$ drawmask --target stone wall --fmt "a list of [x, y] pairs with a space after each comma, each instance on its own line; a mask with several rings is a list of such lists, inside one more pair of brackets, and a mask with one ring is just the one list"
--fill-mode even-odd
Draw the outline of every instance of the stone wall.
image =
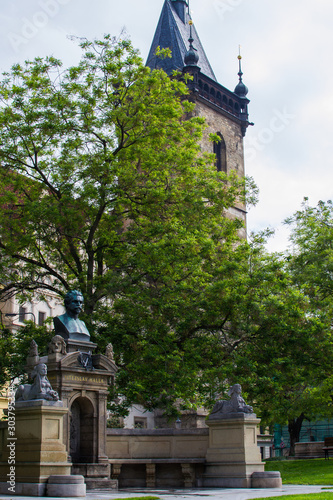
[[111, 465], [111, 478], [119, 480], [119, 487], [194, 487], [197, 483], [198, 478], [202, 476], [204, 470], [205, 458], [209, 443], [209, 431], [207, 427], [203, 429], [156, 429], [152, 430], [142, 429], [107, 429], [106, 451]]
[[197, 458], [205, 458], [209, 442], [209, 431], [207, 427], [202, 429], [157, 429], [153, 430], [145, 429], [107, 429], [107, 437], [106, 450], [109, 460], [120, 459], [158, 459]]
[[[226, 149], [226, 157], [227, 173], [230, 174], [232, 170], [241, 178], [245, 176], [244, 157], [244, 149], [242, 131], [240, 123], [228, 114], [223, 112], [211, 103], [198, 97], [196, 100], [196, 107], [194, 113], [198, 116], [206, 118], [206, 128], [204, 131], [203, 137], [200, 143], [201, 150], [209, 153], [213, 153], [213, 144], [209, 139], [209, 134], [219, 134], [224, 138]], [[244, 203], [239, 202], [228, 210], [228, 214], [231, 218], [236, 217], [242, 220], [244, 224], [244, 228], [239, 234], [246, 239], [246, 207]]]
[[204, 132], [203, 138], [200, 144], [203, 151], [211, 153], [213, 152], [213, 144], [209, 139], [209, 134], [214, 133], [220, 133], [223, 137], [226, 145], [227, 161], [227, 172], [234, 170], [240, 177], [244, 177], [244, 156], [243, 139], [240, 125], [228, 117], [228, 118], [215, 109], [214, 107], [208, 103], [204, 103], [199, 100], [196, 102], [195, 115], [205, 117], [207, 126]]
[[323, 449], [324, 445], [324, 441], [312, 441], [310, 442], [300, 442], [295, 444], [295, 457], [298, 458], [322, 458], [324, 457], [324, 453]]

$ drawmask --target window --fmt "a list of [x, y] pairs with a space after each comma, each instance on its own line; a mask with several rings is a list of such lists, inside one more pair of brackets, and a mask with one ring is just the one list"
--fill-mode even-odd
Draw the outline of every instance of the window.
[[216, 134], [220, 137], [220, 141], [216, 143], [215, 141], [213, 145], [213, 150], [216, 157], [216, 165], [217, 171], [222, 172], [227, 172], [226, 150], [226, 147], [225, 142], [221, 134], [220, 133]]
[[146, 429], [147, 427], [147, 418], [139, 417], [134, 417], [134, 428], [139, 429]]
[[18, 318], [20, 322], [24, 322], [26, 319], [27, 308], [22, 306], [20, 306], [19, 309], [19, 318]]
[[38, 324], [39, 326], [43, 326], [44, 323], [46, 318], [46, 313], [44, 312], [39, 312], [38, 315]]

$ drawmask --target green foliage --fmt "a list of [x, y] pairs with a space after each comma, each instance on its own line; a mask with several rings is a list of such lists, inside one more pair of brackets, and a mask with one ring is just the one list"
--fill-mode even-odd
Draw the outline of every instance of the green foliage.
[[79, 64], [66, 70], [61, 69], [61, 62], [52, 57], [14, 66], [0, 84], [0, 162], [0, 296], [4, 299], [17, 292], [26, 300], [31, 292], [42, 297], [46, 289], [61, 295], [71, 288], [81, 289], [85, 299], [85, 320], [100, 349], [112, 340], [119, 367], [118, 387], [130, 401], [141, 401], [151, 408], [157, 405], [168, 407], [171, 413], [175, 411], [175, 402], [180, 398], [189, 406], [210, 398], [215, 382], [209, 383], [208, 373], [218, 364], [219, 377], [226, 373], [221, 364], [234, 344], [233, 333], [228, 326], [231, 318], [236, 318], [236, 310], [231, 312], [233, 302], [238, 296], [235, 286], [240, 282], [248, 250], [246, 243], [239, 243], [240, 221], [225, 217], [226, 210], [245, 198], [245, 182], [234, 174], [227, 176], [216, 171], [212, 155], [202, 155], [198, 144], [205, 120], [190, 114], [195, 106], [187, 98], [188, 90], [180, 75], [170, 78], [162, 71], [150, 71], [127, 40], [118, 41], [107, 36], [102, 41], [82, 42], [83, 55]]
[[[107, 37], [104, 41], [93, 43], [83, 42], [84, 57], [78, 66], [60, 74], [61, 63], [53, 58], [37, 59], [23, 67], [16, 65], [3, 81], [0, 88], [2, 111], [0, 115], [1, 137], [1, 251], [11, 265], [10, 280], [3, 288], [2, 294], [15, 289], [53, 288], [59, 293], [75, 285], [85, 293], [88, 312], [92, 312], [97, 302], [106, 296], [111, 278], [118, 278], [123, 249], [128, 243], [122, 237], [125, 219], [140, 223], [154, 207], [162, 203], [172, 203], [176, 193], [172, 188], [171, 171], [175, 161], [185, 163], [179, 170], [187, 171], [196, 151], [195, 139], [200, 133], [199, 119], [184, 123], [180, 119], [183, 113], [180, 97], [186, 94], [186, 87], [181, 82], [169, 80], [162, 72], [150, 73], [127, 41], [115, 43]], [[52, 283], [45, 284], [45, 276], [54, 278]], [[185, 131], [186, 140], [180, 139]], [[7, 264], [4, 273], [9, 273]]]
[[0, 330], [0, 386], [3, 387], [11, 378], [10, 374], [11, 366], [11, 357], [13, 354], [14, 345], [13, 347], [13, 336], [10, 330], [6, 328], [2, 327]]
[[48, 345], [53, 335], [45, 326], [37, 326], [31, 321], [26, 321], [24, 327], [21, 327], [15, 334], [8, 329], [3, 328], [0, 332], [0, 365], [1, 369], [0, 374], [0, 385], [2, 386], [9, 382], [13, 381], [17, 377], [21, 380], [25, 373], [26, 359], [28, 355], [31, 342], [33, 340], [37, 343], [38, 347], [39, 356], [47, 355], [48, 349]]
[[[247, 296], [246, 300], [239, 298], [242, 310], [238, 315], [238, 321], [243, 317], [248, 320], [239, 326], [243, 336], [240, 345], [230, 355], [231, 366], [229, 380], [233, 383], [240, 382], [249, 400], [262, 420], [262, 424], [270, 426], [275, 423], [289, 426], [292, 454], [294, 443], [298, 440], [302, 420], [320, 416], [327, 417], [332, 416], [332, 403], [331, 390], [332, 384], [331, 369], [333, 358], [331, 320], [326, 310], [318, 309], [317, 304], [313, 302], [302, 283], [296, 279], [297, 275], [289, 255], [278, 255], [266, 253], [263, 248], [265, 238], [263, 234], [254, 241], [253, 252], [250, 262], [252, 288], [242, 292]], [[249, 313], [244, 316], [244, 306]]]
[[294, 215], [286, 220], [286, 224], [290, 225], [292, 230], [291, 239], [293, 246], [292, 252], [290, 256], [290, 260], [294, 270], [295, 278], [305, 289], [313, 301], [315, 301], [319, 308], [328, 307], [331, 315], [331, 310], [333, 286], [333, 204], [330, 200], [326, 202], [320, 201], [316, 207], [310, 207], [305, 197], [301, 210], [297, 211]]
[[332, 269], [333, 256], [332, 247], [333, 225], [333, 206], [331, 201], [325, 202], [320, 201], [316, 207], [310, 207], [306, 198], [301, 209], [285, 222], [290, 225], [292, 230], [291, 235], [292, 249], [286, 256], [291, 274], [293, 285], [305, 295], [308, 301], [307, 314], [312, 321], [322, 322], [324, 335], [312, 335], [313, 352], [304, 368], [304, 374], [307, 374], [307, 381], [298, 387], [298, 398], [295, 392], [295, 408], [307, 418], [315, 416], [332, 417], [332, 377], [331, 373], [332, 357]]
[[[147, 409], [164, 408], [171, 417], [182, 409], [203, 405], [210, 408], [217, 396], [223, 397], [231, 383], [242, 382], [247, 395], [267, 422], [297, 419], [304, 410], [310, 416], [318, 404], [330, 412], [330, 377], [331, 356], [330, 309], [317, 307], [321, 300], [330, 305], [329, 294], [331, 256], [326, 247], [331, 233], [323, 234], [313, 230], [315, 222], [329, 216], [329, 207], [320, 206], [320, 214], [307, 212], [311, 230], [299, 232], [298, 240], [307, 244], [303, 257], [267, 255], [262, 248], [265, 235], [258, 235], [251, 244], [239, 239], [240, 221], [226, 216], [226, 211], [248, 196], [253, 201], [258, 191], [252, 182], [216, 171], [213, 155], [203, 155], [198, 144], [205, 124], [203, 119], [195, 116], [193, 103], [187, 100], [188, 90], [180, 75], [170, 78], [162, 71], [150, 71], [127, 40], [118, 41], [107, 36], [103, 40], [81, 43], [83, 57], [77, 66], [63, 70], [59, 61], [52, 57], [14, 66], [0, 84], [0, 298], [5, 299], [15, 292], [25, 299], [48, 290], [61, 296], [70, 289], [81, 289], [85, 299], [85, 321], [101, 351], [112, 341], [119, 370], [116, 388], [110, 388], [113, 414], [123, 416], [130, 403], [142, 403]], [[21, 370], [33, 337], [42, 353], [49, 340], [46, 330], [33, 330], [31, 325], [16, 338], [4, 332], [0, 340], [0, 348], [4, 355], [3, 368], [13, 376]], [[325, 266], [314, 282], [310, 277], [321, 270], [315, 260], [316, 245], [310, 246], [309, 237], [318, 234], [320, 253]], [[304, 265], [305, 253], [312, 255], [311, 267]]]
[[212, 220], [215, 239], [234, 232], [236, 224], [228, 220], [218, 229], [223, 210], [234, 203], [243, 188], [243, 182], [233, 177], [228, 188], [219, 182], [221, 175], [216, 173], [210, 158], [200, 157], [197, 141], [201, 135], [204, 120], [196, 117], [183, 121], [184, 108], [193, 110], [193, 104], [186, 101], [187, 87], [178, 79], [171, 79], [161, 71], [149, 71], [128, 41], [116, 41], [107, 36], [101, 41], [81, 43], [84, 56], [78, 66], [62, 71], [60, 62], [54, 58], [38, 59], [23, 66], [16, 65], [0, 84], [1, 110], [0, 114], [1, 138], [0, 158], [2, 165], [0, 180], [0, 206], [1, 228], [0, 236], [2, 297], [11, 292], [49, 289], [61, 294], [73, 287], [79, 288], [85, 297], [87, 315], [91, 315], [101, 301], [115, 297], [129, 286], [151, 275], [153, 281], [177, 262], [170, 279], [182, 279], [185, 273], [192, 273], [209, 251], [208, 222]]

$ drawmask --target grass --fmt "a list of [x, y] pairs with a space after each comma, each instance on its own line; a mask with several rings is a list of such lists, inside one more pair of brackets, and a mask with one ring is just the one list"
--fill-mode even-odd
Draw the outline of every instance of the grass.
[[[333, 460], [317, 459], [313, 459], [309, 460], [293, 460], [271, 461], [266, 462], [265, 471], [278, 471], [281, 473], [282, 481], [285, 484], [318, 485], [333, 485]], [[333, 498], [333, 496], [327, 496], [327, 498]], [[310, 498], [312, 497], [306, 496], [304, 498]], [[317, 497], [321, 499], [325, 497]]]
[[290, 495], [279, 497], [269, 497], [254, 499], [252, 500], [275, 500], [278, 498], [282, 499], [297, 500], [329, 500], [333, 499], [333, 493], [327, 493], [329, 492], [325, 493], [320, 493], [306, 494], [294, 495]]

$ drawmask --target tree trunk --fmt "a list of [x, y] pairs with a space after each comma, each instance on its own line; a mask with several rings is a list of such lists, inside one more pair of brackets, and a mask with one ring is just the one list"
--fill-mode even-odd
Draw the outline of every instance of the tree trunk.
[[305, 416], [303, 412], [299, 417], [292, 419], [291, 418], [288, 422], [288, 429], [290, 440], [290, 456], [294, 456], [295, 454], [295, 443], [299, 441], [300, 433], [302, 426], [303, 421], [305, 418]]

